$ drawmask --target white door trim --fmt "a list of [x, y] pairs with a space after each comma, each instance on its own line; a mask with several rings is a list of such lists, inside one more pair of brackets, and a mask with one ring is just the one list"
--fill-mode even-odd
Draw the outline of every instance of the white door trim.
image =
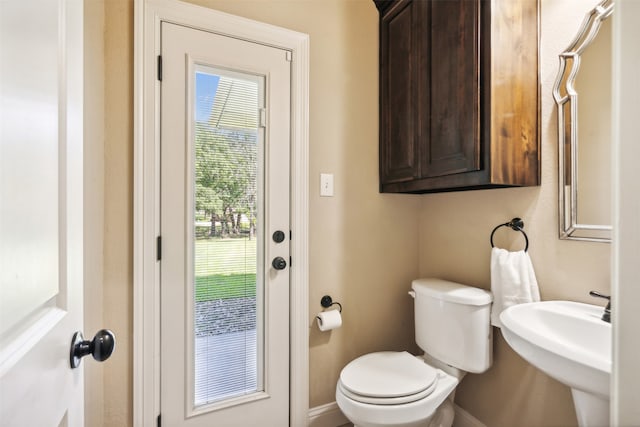
[[638, 303], [640, 299], [638, 252], [640, 245], [640, 185], [638, 178], [637, 158], [640, 154], [638, 143], [640, 124], [637, 119], [640, 112], [639, 102], [640, 88], [637, 77], [640, 70], [640, 56], [636, 41], [640, 35], [637, 19], [640, 13], [640, 3], [626, 0], [616, 3], [613, 18], [613, 139], [613, 186], [612, 294], [613, 360], [611, 383], [611, 426], [631, 426], [640, 424], [640, 408], [638, 404], [640, 377], [637, 362], [640, 358], [640, 345], [637, 340], [637, 326], [640, 322]]
[[290, 307], [291, 325], [290, 426], [307, 426], [309, 400], [308, 365], [308, 138], [309, 58], [309, 39], [308, 35], [174, 0], [135, 0], [134, 11], [134, 243], [134, 329], [133, 334], [134, 426], [155, 426], [160, 409], [159, 310], [159, 268], [156, 259], [156, 238], [159, 232], [159, 83], [156, 78], [157, 60], [160, 50], [160, 21], [167, 21], [292, 51], [291, 90], [291, 225], [294, 236], [290, 244], [292, 258]]

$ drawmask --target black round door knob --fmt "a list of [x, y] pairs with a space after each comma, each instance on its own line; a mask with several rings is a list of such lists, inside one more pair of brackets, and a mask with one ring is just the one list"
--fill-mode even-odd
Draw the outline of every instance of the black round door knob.
[[96, 361], [103, 361], [109, 358], [115, 347], [115, 335], [109, 330], [103, 329], [98, 331], [91, 341], [84, 340], [83, 334], [79, 331], [75, 333], [72, 339], [70, 354], [70, 364], [72, 369], [77, 368], [80, 364], [82, 357], [91, 354]]
[[277, 257], [273, 259], [272, 264], [273, 268], [274, 268], [277, 270], [282, 270], [286, 268], [287, 264], [284, 258], [281, 257]]

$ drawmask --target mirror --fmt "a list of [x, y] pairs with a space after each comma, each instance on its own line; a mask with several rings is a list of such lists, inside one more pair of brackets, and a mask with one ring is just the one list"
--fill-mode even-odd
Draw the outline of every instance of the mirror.
[[611, 74], [612, 34], [611, 20], [606, 19], [613, 13], [614, 4], [612, 0], [604, 0], [588, 13], [576, 37], [567, 50], [560, 55], [560, 67], [553, 94], [557, 104], [559, 145], [559, 230], [561, 239], [568, 239], [607, 242], [611, 241], [611, 96], [612, 79]]

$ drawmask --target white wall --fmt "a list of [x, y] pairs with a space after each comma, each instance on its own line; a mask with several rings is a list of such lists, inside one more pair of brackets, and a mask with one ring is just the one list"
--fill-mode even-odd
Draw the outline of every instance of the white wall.
[[638, 172], [640, 122], [640, 50], [638, 44], [640, 29], [638, 22], [640, 15], [640, 2], [633, 0], [616, 1], [616, 9], [614, 17], [614, 91], [614, 144], [614, 213], [613, 308], [614, 346], [613, 350], [614, 358], [612, 385], [612, 426], [640, 426], [640, 407], [639, 403], [640, 389], [640, 341], [637, 336], [640, 323], [640, 264], [637, 259], [640, 252], [640, 179]]

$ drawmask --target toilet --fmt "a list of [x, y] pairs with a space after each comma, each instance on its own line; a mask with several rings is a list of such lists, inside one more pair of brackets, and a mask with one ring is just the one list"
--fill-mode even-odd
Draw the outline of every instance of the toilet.
[[406, 352], [386, 351], [366, 354], [350, 362], [341, 371], [336, 390], [336, 401], [343, 414], [357, 427], [451, 427], [454, 418], [453, 399], [456, 387], [466, 372], [481, 373], [490, 368], [492, 361], [492, 330], [490, 324], [491, 293], [485, 290], [439, 279], [415, 279], [409, 294], [414, 298], [416, 343], [425, 353], [419, 357]]

